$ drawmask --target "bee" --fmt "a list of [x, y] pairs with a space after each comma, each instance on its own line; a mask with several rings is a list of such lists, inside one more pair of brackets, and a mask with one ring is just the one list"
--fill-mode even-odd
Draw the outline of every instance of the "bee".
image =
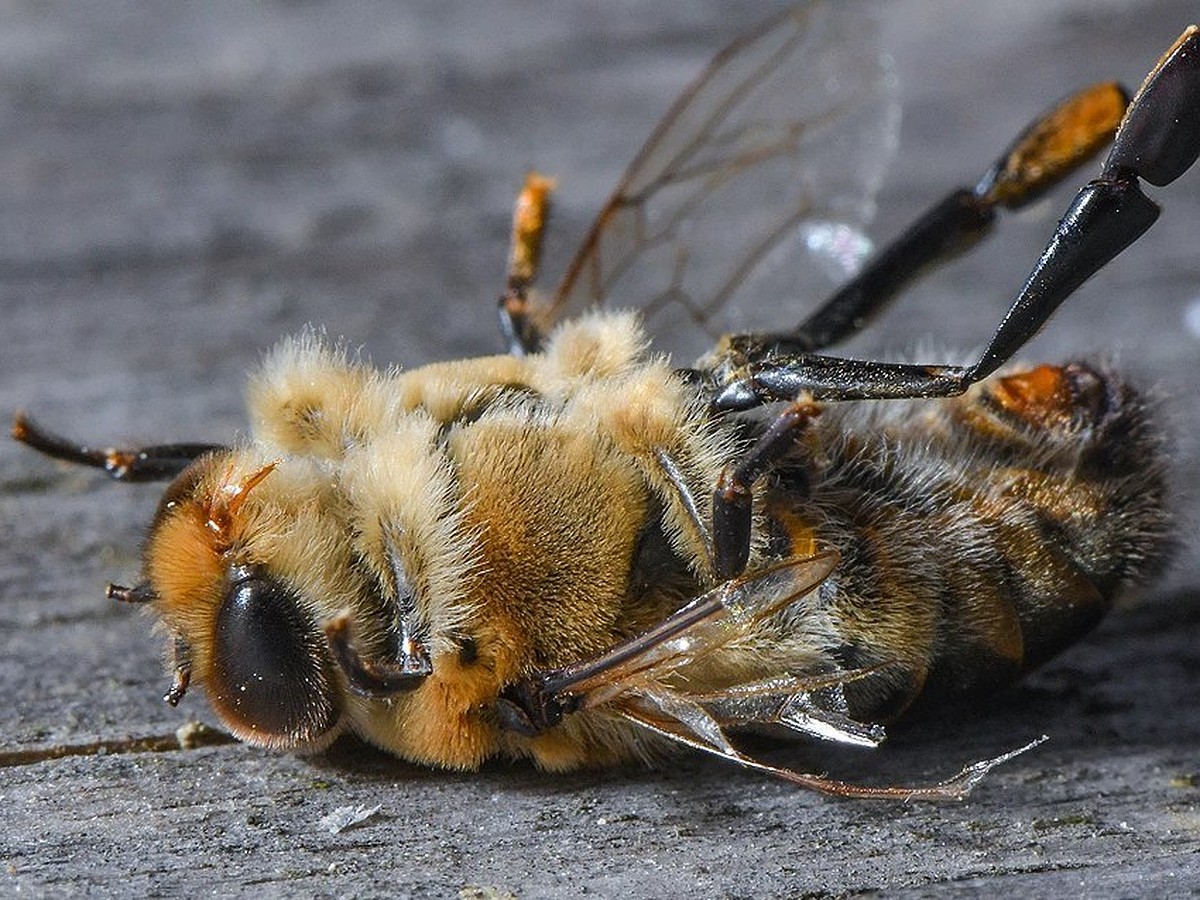
[[[118, 481], [169, 480], [144, 544], [144, 580], [108, 595], [150, 607], [169, 637], [172, 706], [197, 684], [235, 737], [271, 749], [313, 752], [347, 731], [417, 764], [470, 771], [494, 756], [529, 759], [548, 771], [655, 758], [679, 744], [837, 796], [960, 798], [1009, 752], [934, 785], [868, 787], [766, 763], [737, 748], [739, 731], [761, 729], [862, 746], [879, 744], [886, 724], [916, 706], [1008, 685], [1092, 629], [1124, 588], [1160, 568], [1172, 545], [1162, 448], [1149, 405], [1118, 371], [1092, 360], [1022, 367], [1011, 359], [1080, 284], [1148, 230], [1159, 212], [1140, 184], [1167, 185], [1200, 156], [1200, 30], [1190, 26], [1162, 57], [1133, 98], [1111, 82], [1079, 90], [1032, 121], [976, 183], [933, 205], [795, 328], [776, 332], [723, 327], [753, 270], [794, 244], [837, 238], [843, 175], [860, 172], [888, 125], [890, 76], [879, 53], [840, 56], [846, 41], [871, 42], [858, 4], [807, 0], [744, 36], [718, 55], [675, 105], [627, 171], [552, 296], [534, 291], [553, 182], [530, 174], [517, 200], [507, 286], [497, 305], [509, 353], [381, 372], [310, 332], [277, 345], [248, 383], [251, 438], [232, 446], [198, 443], [98, 449], [55, 435], [19, 412], [12, 436], [51, 457], [101, 468]], [[982, 355], [970, 366], [857, 360], [831, 354], [925, 270], [980, 242], [1000, 212], [1035, 200], [1111, 143], [1100, 177], [1082, 187]], [[682, 322], [712, 336], [716, 346], [687, 368], [650, 349], [649, 331], [672, 331]], [[845, 168], [804, 167], [813, 154]]]

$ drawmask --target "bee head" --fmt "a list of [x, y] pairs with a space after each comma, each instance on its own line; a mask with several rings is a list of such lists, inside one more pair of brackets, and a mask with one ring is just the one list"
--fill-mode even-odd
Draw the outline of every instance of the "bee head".
[[335, 737], [342, 719], [344, 691], [321, 622], [343, 598], [329, 595], [328, 586], [339, 583], [335, 570], [347, 557], [337, 528], [319, 511], [330, 501], [314, 473], [238, 451], [204, 456], [176, 477], [161, 501], [144, 550], [148, 595], [167, 630], [175, 636], [177, 685], [168, 699], [178, 700], [189, 678], [204, 686], [212, 707], [235, 736], [250, 743], [286, 749], [319, 749]]

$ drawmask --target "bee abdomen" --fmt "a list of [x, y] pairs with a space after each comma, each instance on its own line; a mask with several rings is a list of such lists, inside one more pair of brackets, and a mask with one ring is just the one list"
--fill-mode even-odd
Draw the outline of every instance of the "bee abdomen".
[[[1161, 567], [1171, 545], [1161, 442], [1151, 426], [1145, 401], [1118, 376], [1097, 366], [1075, 363], [1059, 367], [1045, 366], [991, 380], [957, 401], [880, 408], [879, 404], [838, 408], [827, 424], [826, 459], [809, 474], [810, 494], [796, 503], [800, 519], [815, 524], [820, 539], [842, 552], [831, 611], [843, 642], [834, 652], [842, 666], [875, 668], [873, 675], [846, 685], [853, 712], [868, 719], [892, 719], [916, 700], [997, 689], [1062, 651], [1101, 620], [1124, 585]], [[772, 502], [788, 495], [784, 482]]]
[[[1142, 396], [1117, 374], [1095, 365], [1078, 362], [1059, 367], [1044, 366], [987, 383], [976, 397], [966, 399], [1013, 429], [1008, 441], [1000, 440], [995, 452], [996, 464], [982, 506], [1005, 527], [1018, 526], [1019, 532], [1000, 538], [1008, 556], [1029, 561], [1015, 567], [1026, 573], [1046, 572], [1045, 582], [1057, 584], [1066, 576], [1054, 574], [1065, 566], [1085, 577], [1107, 605], [1129, 581], [1154, 574], [1164, 565], [1171, 549], [1172, 523], [1168, 505], [1163, 441], [1152, 425], [1152, 411]], [[1042, 606], [1036, 603], [1022, 615], [1034, 622]], [[1060, 605], [1074, 605], [1073, 591], [1066, 589]], [[1042, 383], [1039, 392], [1021, 389], [1030, 380]], [[1018, 403], [1011, 398], [1018, 388], [1022, 390]]]

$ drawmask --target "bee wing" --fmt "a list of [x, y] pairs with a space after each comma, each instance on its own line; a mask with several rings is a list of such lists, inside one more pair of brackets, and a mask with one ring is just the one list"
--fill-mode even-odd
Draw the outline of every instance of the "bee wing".
[[956, 775], [944, 781], [925, 786], [864, 786], [768, 764], [740, 752], [729, 740], [718, 720], [693, 699], [664, 687], [656, 690], [629, 694], [613, 707], [627, 720], [680, 744], [715, 755], [744, 767], [770, 774], [801, 786], [835, 796], [882, 799], [960, 800], [995, 767], [1038, 745], [1048, 738], [1043, 736], [1015, 750], [967, 765]]
[[765, 763], [738, 751], [726, 732], [726, 728], [774, 724], [808, 735], [860, 746], [875, 746], [885, 737], [882, 727], [851, 720], [841, 689], [846, 682], [869, 675], [873, 670], [838, 671], [802, 676], [787, 675], [734, 685], [716, 691], [691, 693], [667, 682], [675, 671], [749, 633], [756, 624], [786, 608], [811, 600], [840, 560], [836, 551], [826, 551], [812, 556], [789, 560], [749, 576], [727, 582], [703, 594], [652, 629], [595, 658], [542, 675], [538, 687], [542, 699], [575, 701], [564, 706], [576, 710], [602, 705], [631, 722], [678, 743], [815, 790], [838, 796], [899, 799], [961, 799], [994, 767], [1039, 744], [1044, 737], [1008, 753], [968, 765], [950, 779], [931, 785], [909, 787], [856, 785]]
[[840, 556], [833, 550], [806, 557], [792, 559], [741, 578], [728, 581], [703, 594], [648, 631], [596, 657], [541, 676], [540, 691], [543, 696], [571, 695], [585, 707], [599, 705], [630, 691], [662, 680], [683, 666], [748, 633], [755, 624], [812, 594], [834, 569]]
[[859, 722], [851, 717], [843, 690], [846, 683], [869, 675], [874, 669], [853, 670], [837, 670], [821, 675], [801, 677], [790, 675], [735, 685], [719, 691], [701, 694], [687, 693], [688, 698], [702, 707], [724, 727], [755, 727], [771, 725], [823, 740], [863, 747], [877, 747], [886, 736], [882, 725]]
[[[630, 166], [574, 258], [548, 308], [537, 313], [543, 327], [605, 302], [640, 309], [651, 331], [666, 338], [682, 335], [681, 345], [664, 349], [696, 352], [724, 332], [779, 324], [771, 317], [755, 322], [752, 303], [729, 303], [735, 295], [757, 294], [781, 300], [827, 288], [854, 272], [871, 247], [861, 230], [874, 212], [873, 197], [895, 145], [899, 122], [893, 76], [879, 45], [872, 10], [856, 0], [809, 0], [774, 18], [722, 51], [678, 100]], [[804, 286], [795, 255], [816, 256], [830, 271]]]

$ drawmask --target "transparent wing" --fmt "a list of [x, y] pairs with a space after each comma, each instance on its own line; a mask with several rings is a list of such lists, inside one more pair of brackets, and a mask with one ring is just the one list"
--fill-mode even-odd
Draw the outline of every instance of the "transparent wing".
[[837, 565], [838, 554], [828, 551], [810, 557], [793, 559], [743, 578], [727, 582], [702, 595], [652, 629], [602, 655], [547, 675], [541, 683], [542, 696], [573, 696], [576, 709], [612, 704], [619, 709], [643, 708], [650, 701], [663, 708], [698, 710], [685, 718], [693, 723], [711, 722], [715, 728], [777, 726], [802, 735], [859, 746], [875, 746], [885, 738], [882, 727], [852, 720], [842, 690], [844, 684], [870, 674], [873, 670], [780, 674], [773, 677], [729, 685], [717, 690], [683, 691], [673, 685], [672, 676], [692, 663], [752, 633], [758, 624], [787, 609], [794, 615], [804, 615], [809, 603], [820, 603], [815, 592]]
[[758, 623], [788, 607], [802, 605], [832, 572], [839, 558], [835, 551], [827, 551], [808, 557], [792, 559], [744, 577], [723, 583], [703, 594], [653, 628], [599, 656], [544, 675], [540, 685], [542, 695], [570, 695], [581, 700], [576, 708], [597, 706], [634, 689], [659, 683], [681, 668], [750, 633]]
[[900, 118], [893, 77], [877, 40], [878, 25], [866, 0], [809, 0], [724, 49], [676, 103], [629, 168], [576, 255], [549, 306], [537, 314], [543, 327], [599, 304], [640, 309], [659, 347], [691, 357], [706, 349], [720, 333], [779, 327], [781, 314], [797, 319], [836, 282], [855, 272], [872, 247], [862, 230], [873, 213], [873, 198], [896, 141]]
[[873, 799], [910, 800], [961, 800], [995, 767], [1043, 743], [1047, 738], [1043, 736], [1004, 754], [967, 765], [949, 779], [930, 785], [904, 786], [880, 786], [858, 785], [765, 763], [741, 752], [730, 742], [720, 722], [701, 705], [684, 695], [664, 689], [658, 691], [627, 696], [616, 706], [622, 716], [644, 728], [685, 746], [712, 754], [746, 768], [763, 772], [804, 787], [835, 796]]
[[730, 685], [714, 690], [691, 690], [686, 679], [671, 678], [692, 663], [752, 632], [756, 625], [784, 610], [803, 616], [807, 604], [820, 605], [818, 589], [836, 567], [839, 554], [829, 551], [794, 559], [719, 586], [703, 594], [652, 629], [592, 659], [542, 675], [538, 686], [539, 700], [561, 702], [571, 711], [603, 706], [639, 726], [681, 744], [818, 791], [839, 796], [898, 799], [961, 799], [994, 767], [1039, 744], [1044, 738], [999, 756], [968, 765], [950, 779], [927, 786], [864, 786], [768, 764], [742, 753], [730, 739], [727, 729], [775, 725], [803, 735], [860, 747], [876, 747], [885, 737], [883, 727], [851, 719], [842, 689], [846, 683], [870, 675], [874, 669], [780, 676]]

